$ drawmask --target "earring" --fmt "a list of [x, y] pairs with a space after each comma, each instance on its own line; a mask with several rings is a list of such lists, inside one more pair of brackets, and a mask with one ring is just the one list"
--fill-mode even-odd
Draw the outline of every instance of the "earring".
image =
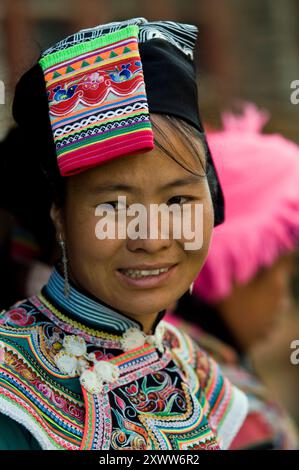
[[189, 294], [192, 295], [194, 284], [194, 282], [192, 282], [189, 288]]
[[62, 256], [63, 271], [64, 277], [64, 295], [69, 298], [70, 292], [70, 288], [68, 270], [68, 260], [66, 250], [66, 246], [61, 234], [59, 234], [59, 241], [58, 239], [61, 248]]

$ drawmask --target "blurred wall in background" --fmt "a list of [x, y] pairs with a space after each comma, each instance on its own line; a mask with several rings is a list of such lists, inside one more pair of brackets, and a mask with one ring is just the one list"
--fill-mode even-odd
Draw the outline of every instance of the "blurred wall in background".
[[295, 106], [290, 101], [290, 82], [299, 78], [299, 0], [116, 0], [0, 0], [0, 80], [4, 81], [6, 88], [6, 106], [0, 106], [0, 137], [6, 131], [10, 120], [10, 105], [13, 88], [20, 75], [38, 56], [41, 50], [64, 36], [82, 28], [94, 26], [101, 23], [124, 19], [129, 17], [144, 16], [148, 19], [170, 19], [198, 24], [199, 30], [198, 48], [197, 52], [201, 74], [200, 99], [204, 119], [214, 125], [219, 124], [219, 110], [231, 105], [234, 99], [242, 99], [251, 100], [271, 110], [273, 118], [267, 129], [277, 130], [298, 141], [298, 115], [299, 105]]

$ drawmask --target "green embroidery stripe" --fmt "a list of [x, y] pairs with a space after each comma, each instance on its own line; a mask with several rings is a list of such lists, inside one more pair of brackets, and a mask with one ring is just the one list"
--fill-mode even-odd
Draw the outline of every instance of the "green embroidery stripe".
[[[5, 338], [5, 344], [2, 340], [4, 347], [6, 346], [7, 352], [17, 353], [18, 357], [20, 356], [27, 366], [37, 374], [38, 378], [50, 384], [53, 389], [60, 395], [67, 398], [70, 402], [78, 405], [82, 405], [81, 396], [77, 393], [64, 386], [65, 379], [59, 379], [53, 380], [45, 371], [43, 367], [43, 363], [41, 362], [38, 363], [35, 358], [16, 341], [14, 341], [15, 337], [14, 336], [10, 337]], [[8, 345], [11, 348], [7, 348]], [[71, 382], [68, 380], [68, 384]]]
[[224, 422], [231, 411], [232, 408], [235, 402], [235, 399], [233, 390], [232, 389], [232, 393], [230, 397], [229, 398], [229, 403], [218, 424], [219, 429], [224, 423]]
[[[82, 126], [82, 128], [80, 129], [76, 129], [65, 134], [61, 137], [57, 138], [55, 138], [55, 142], [56, 144], [62, 141], [66, 138], [70, 136], [87, 130], [88, 129], [92, 129], [98, 126], [103, 127], [101, 126], [106, 126], [112, 123], [124, 121], [126, 124], [129, 116], [125, 115], [124, 115], [118, 118], [113, 118], [113, 120], [109, 120], [109, 117], [106, 122], [101, 124], [101, 121], [96, 122], [98, 123], [93, 123], [87, 126]], [[143, 110], [136, 111], [132, 113], [130, 113], [129, 118], [129, 119], [135, 117], [143, 115], [148, 116], [148, 115], [145, 109], [141, 109]], [[137, 123], [135, 125], [141, 124], [143, 123]], [[114, 132], [110, 130], [109, 130], [109, 132]], [[144, 121], [143, 124], [145, 123], [147, 121]]]
[[[90, 450], [92, 447], [94, 428], [93, 424], [94, 424], [95, 415], [94, 406], [94, 400], [92, 394], [87, 393], [86, 396], [85, 404], [86, 408], [86, 414], [88, 422], [86, 423], [85, 424], [85, 429], [86, 435], [83, 434], [83, 439], [81, 445], [81, 450]], [[87, 429], [86, 431], [86, 427], [87, 425]]]
[[71, 151], [77, 148], [83, 148], [88, 146], [95, 142], [103, 141], [107, 141], [112, 139], [117, 136], [126, 134], [135, 133], [140, 130], [140, 131], [148, 129], [151, 130], [151, 123], [142, 122], [142, 123], [132, 125], [129, 129], [127, 128], [114, 130], [109, 132], [109, 138], [107, 138], [107, 135], [97, 135], [93, 137], [87, 137], [84, 144], [80, 141], [68, 146], [67, 151], [64, 147], [57, 150], [57, 156], [66, 155]]
[[128, 38], [132, 36], [137, 39], [138, 35], [139, 27], [135, 25], [130, 25], [120, 30], [86, 42], [80, 43], [61, 51], [55, 52], [44, 57], [40, 59], [39, 63], [44, 71], [53, 65], [57, 65], [61, 62], [69, 60], [81, 55], [95, 50], [101, 47], [104, 47]]
[[[34, 420], [36, 425], [39, 427], [44, 436], [46, 436], [49, 441], [58, 449], [62, 449], [63, 447], [64, 446], [60, 445], [49, 435], [47, 433], [39, 422]], [[9, 398], [9, 397], [4, 396], [1, 398], [3, 398], [12, 405], [17, 408], [26, 413], [29, 418], [29, 419], [33, 420], [34, 419], [30, 414], [27, 409], [23, 408], [20, 404]]]
[[[132, 358], [139, 357], [140, 355], [140, 353], [133, 352], [129, 352], [124, 355], [123, 354], [120, 358], [118, 357], [109, 361], [111, 363], [115, 365], [116, 365], [119, 363], [124, 363], [132, 359]], [[142, 356], [145, 356], [149, 351], [153, 349], [153, 346], [149, 346], [147, 347], [142, 349]]]
[[[40, 416], [42, 418], [51, 426], [54, 433], [54, 429], [60, 430], [63, 434], [67, 434], [72, 438], [77, 440], [80, 444], [82, 438], [82, 434], [81, 436], [67, 430], [67, 429], [56, 422], [44, 411], [35, 403], [34, 404], [36, 409], [35, 410]], [[8, 380], [0, 376], [0, 383], [4, 384], [6, 389], [11, 391], [12, 393], [14, 390], [17, 397], [23, 396], [22, 397], [28, 404], [29, 398], [25, 395], [22, 396], [22, 391]], [[50, 406], [48, 406], [48, 412], [53, 413]], [[72, 424], [73, 427], [79, 428], [80, 426]], [[22, 407], [29, 415], [30, 417], [29, 411]], [[70, 427], [70, 424], [67, 425]]]

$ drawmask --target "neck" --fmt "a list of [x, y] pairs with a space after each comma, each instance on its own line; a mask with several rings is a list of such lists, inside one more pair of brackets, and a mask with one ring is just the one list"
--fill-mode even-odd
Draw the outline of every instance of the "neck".
[[[158, 324], [157, 319], [159, 315], [159, 312], [145, 315], [141, 314], [136, 314], [128, 312], [122, 310], [118, 310], [118, 314], [119, 313], [139, 324], [142, 330], [145, 334], [149, 334], [154, 331], [155, 327]], [[79, 291], [83, 293], [88, 296], [90, 296], [90, 294], [84, 290], [84, 288], [80, 285], [71, 271], [70, 272], [70, 279], [73, 286]], [[94, 299], [112, 310], [115, 310], [115, 308], [104, 302], [100, 299]]]
[[144, 315], [137, 315], [125, 312], [122, 312], [126, 317], [130, 318], [134, 321], [140, 323], [142, 327], [142, 331], [146, 334], [151, 334], [153, 333], [158, 322], [160, 321], [161, 317], [160, 312], [156, 313]]

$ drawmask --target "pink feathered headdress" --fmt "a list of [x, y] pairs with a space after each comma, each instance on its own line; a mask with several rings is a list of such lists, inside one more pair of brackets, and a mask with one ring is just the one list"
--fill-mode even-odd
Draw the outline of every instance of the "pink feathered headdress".
[[193, 295], [199, 296], [209, 304], [228, 296], [234, 284], [245, 284], [253, 277], [261, 267], [270, 266], [282, 254], [293, 249], [299, 240], [299, 146], [277, 134], [262, 134], [261, 130], [268, 119], [268, 113], [257, 109], [254, 104], [246, 104], [243, 114], [239, 116], [223, 113], [223, 131], [208, 134], [208, 140], [223, 189], [226, 207], [226, 218], [224, 224], [215, 228], [207, 260], [200, 274], [194, 284]]

